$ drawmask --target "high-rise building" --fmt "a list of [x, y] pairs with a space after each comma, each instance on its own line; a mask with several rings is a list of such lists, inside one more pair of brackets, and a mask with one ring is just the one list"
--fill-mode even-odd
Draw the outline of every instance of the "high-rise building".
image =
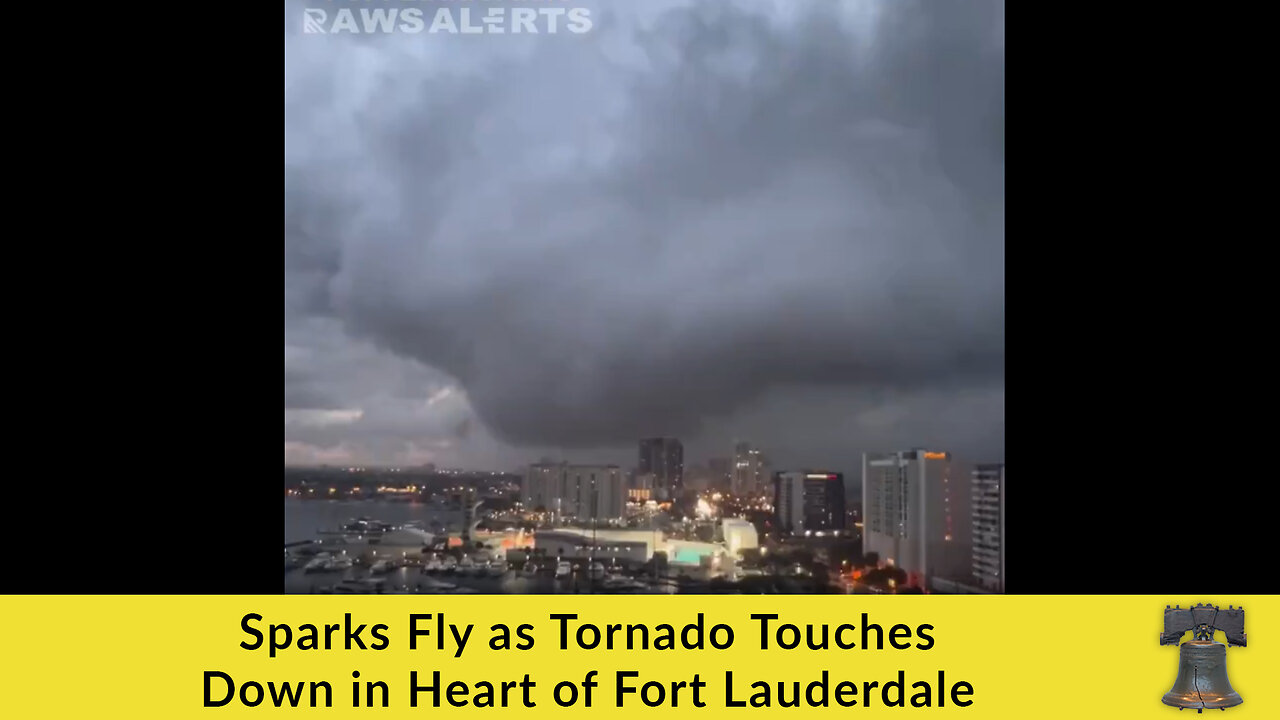
[[735, 446], [730, 489], [733, 494], [739, 496], [755, 495], [767, 491], [769, 480], [769, 474], [766, 462], [759, 449], [746, 442], [737, 442]]
[[1003, 593], [1005, 578], [1004, 508], [1005, 466], [1001, 464], [978, 464], [972, 472], [972, 564], [973, 574], [982, 587]]
[[461, 532], [461, 538], [464, 544], [469, 546], [476, 533], [480, 521], [479, 510], [482, 504], [475, 487], [467, 487], [461, 493], [459, 498], [463, 516], [463, 520]]
[[823, 471], [792, 471], [777, 473], [774, 478], [774, 507], [776, 526], [783, 532], [795, 533], [811, 531], [843, 530], [846, 526], [843, 474]]
[[568, 520], [611, 520], [624, 517], [627, 492], [624, 474], [618, 466], [588, 466], [560, 463], [540, 464], [529, 466], [522, 488], [522, 503], [527, 509], [549, 512]]
[[652, 474], [655, 478], [655, 490], [667, 499], [677, 497], [683, 488], [684, 464], [683, 447], [680, 441], [674, 438], [651, 438], [641, 440], [639, 444], [639, 461], [637, 473], [642, 474]]
[[881, 560], [907, 571], [911, 584], [923, 586], [936, 574], [954, 539], [951, 503], [951, 453], [914, 449], [909, 451], [881, 454], [863, 454], [862, 510], [864, 518], [863, 552], [877, 554]]

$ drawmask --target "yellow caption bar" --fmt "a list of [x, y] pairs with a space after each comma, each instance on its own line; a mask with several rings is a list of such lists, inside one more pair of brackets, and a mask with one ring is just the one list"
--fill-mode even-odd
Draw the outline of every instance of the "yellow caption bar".
[[1229, 682], [1245, 701], [1224, 718], [1280, 718], [1280, 597], [1268, 596], [401, 596], [17, 596], [0, 598], [9, 625], [0, 655], [0, 714], [9, 717], [218, 718], [222, 717], [457, 718], [617, 717], [657, 711], [689, 718], [920, 716], [1173, 718], [1181, 712], [1160, 702], [1178, 671], [1179, 648], [1159, 645], [1165, 604], [1209, 603], [1245, 606], [1248, 646], [1226, 649]]

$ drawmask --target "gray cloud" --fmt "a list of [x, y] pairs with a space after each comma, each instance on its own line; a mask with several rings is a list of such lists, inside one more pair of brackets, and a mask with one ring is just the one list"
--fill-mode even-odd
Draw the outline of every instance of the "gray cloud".
[[[991, 2], [898, 2], [793, 4], [784, 15], [753, 2], [666, 2], [604, 14], [588, 36], [456, 38], [444, 36], [286, 37], [286, 407], [367, 405], [381, 395], [421, 401], [436, 385], [465, 387], [465, 402], [450, 414], [373, 412], [364, 428], [285, 429], [291, 442], [458, 442], [471, 435], [471, 412], [499, 445], [584, 448], [625, 446], [643, 435], [665, 433], [717, 442], [737, 427], [803, 444], [815, 419], [791, 396], [844, 398], [821, 414], [830, 422], [899, 445], [925, 435], [985, 452], [1003, 451], [1003, 5]], [[865, 418], [893, 415], [893, 408], [912, 408], [898, 422], [871, 432]], [[290, 340], [295, 348], [313, 347], [310, 360], [289, 362]]]

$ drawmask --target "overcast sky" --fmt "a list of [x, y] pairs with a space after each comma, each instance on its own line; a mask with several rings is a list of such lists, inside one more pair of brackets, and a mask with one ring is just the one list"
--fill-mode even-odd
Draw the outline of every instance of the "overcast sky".
[[685, 441], [687, 463], [729, 453], [735, 437], [756, 442], [779, 466], [828, 468], [858, 475], [860, 452], [931, 446], [979, 462], [1004, 460], [1004, 3], [981, 0], [662, 0], [573, 3], [591, 10], [592, 31], [577, 35], [301, 34], [302, 8], [342, 6], [315, 0], [285, 4], [285, 464], [435, 464], [507, 471], [544, 455], [635, 465], [639, 437], [671, 434]]

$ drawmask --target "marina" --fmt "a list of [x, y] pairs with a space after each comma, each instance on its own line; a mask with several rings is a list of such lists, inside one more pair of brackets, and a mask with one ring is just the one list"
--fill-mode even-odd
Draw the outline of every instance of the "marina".
[[731, 518], [718, 522], [712, 537], [697, 540], [677, 525], [664, 528], [554, 525], [514, 522], [498, 513], [477, 514], [475, 504], [388, 501], [381, 499], [285, 499], [285, 594], [752, 594], [855, 593], [861, 590], [841, 577], [815, 576], [799, 563], [766, 569], [740, 565], [738, 550], [757, 547], [756, 532], [749, 523]]
[[533, 536], [513, 529], [501, 531], [475, 531], [474, 541], [468, 532], [468, 547], [462, 547], [457, 511], [434, 504], [370, 501], [286, 501], [285, 593], [294, 594], [540, 594], [624, 593], [669, 594], [677, 592], [689, 582], [644, 576], [644, 569], [635, 563], [573, 561], [529, 556]]

